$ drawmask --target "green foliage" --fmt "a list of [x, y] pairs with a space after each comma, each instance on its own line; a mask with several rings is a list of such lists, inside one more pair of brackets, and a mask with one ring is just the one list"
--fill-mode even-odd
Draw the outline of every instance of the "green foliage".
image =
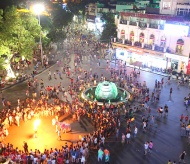
[[109, 24], [110, 23], [114, 23], [114, 14], [110, 13], [102, 13], [101, 19], [104, 21], [106, 21], [104, 22]]
[[68, 25], [72, 20], [74, 15], [68, 10], [61, 9], [63, 8], [61, 6], [57, 6], [57, 9], [52, 12], [52, 18], [53, 24], [56, 29], [63, 29], [63, 27]]
[[85, 6], [89, 4], [90, 3], [95, 3], [98, 1], [96, 0], [67, 0], [67, 5], [69, 10], [75, 15], [82, 15], [80, 14], [84, 15], [85, 13]]
[[3, 70], [4, 68], [4, 59], [0, 57], [0, 70]]
[[40, 24], [43, 30], [44, 31], [45, 31], [49, 32], [53, 27], [53, 25], [52, 20], [50, 16], [46, 16], [42, 15], [40, 16], [41, 20], [40, 18]]
[[33, 49], [36, 45], [36, 41], [39, 37], [40, 32], [41, 30], [37, 20], [35, 16], [34, 16], [30, 13], [23, 13], [17, 12], [15, 7], [7, 7], [0, 16], [0, 22], [1, 20], [0, 27], [1, 32], [0, 35], [0, 54], [6, 54], [8, 55], [8, 59], [11, 60], [13, 52], [18, 52], [20, 55], [25, 57], [29, 59], [32, 58]]
[[49, 46], [51, 42], [51, 39], [46, 36], [44, 36], [42, 41], [43, 49], [47, 49]]
[[47, 37], [51, 39], [52, 42], [58, 42], [62, 41], [66, 38], [66, 34], [63, 30], [59, 29], [52, 29], [49, 33], [48, 35], [47, 33]]
[[104, 29], [101, 36], [101, 40], [107, 41], [108, 42], [110, 41], [110, 37], [115, 37], [117, 36], [117, 32], [116, 31], [117, 27], [116, 27], [114, 19], [114, 15], [110, 13], [103, 13], [102, 19], [103, 19], [105, 20]]

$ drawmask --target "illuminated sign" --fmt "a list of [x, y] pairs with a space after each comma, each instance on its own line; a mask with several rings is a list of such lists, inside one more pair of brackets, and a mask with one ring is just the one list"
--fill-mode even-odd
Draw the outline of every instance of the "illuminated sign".
[[135, 52], [142, 53], [144, 51], [137, 49], [133, 48], [129, 48], [127, 49]]
[[168, 10], [170, 10], [170, 5], [171, 7], [170, 2], [163, 2], [163, 9]]
[[165, 53], [165, 55], [168, 59], [169, 58], [176, 60], [182, 61], [187, 63], [188, 59], [188, 57], [184, 56], [177, 55], [173, 54]]
[[165, 34], [174, 35], [183, 36], [187, 36], [188, 35], [189, 27], [187, 26], [182, 25], [170, 24], [165, 24], [164, 29]]

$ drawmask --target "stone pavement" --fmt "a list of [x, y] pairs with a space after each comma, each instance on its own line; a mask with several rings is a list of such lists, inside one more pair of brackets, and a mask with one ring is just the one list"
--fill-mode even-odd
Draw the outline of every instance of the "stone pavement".
[[[183, 98], [189, 94], [189, 90], [186, 86], [182, 86], [178, 90], [175, 79], [169, 85], [167, 84], [162, 88], [160, 101], [157, 103], [150, 103], [151, 110], [151, 114], [157, 116], [157, 108], [166, 104], [169, 106], [169, 114], [168, 118], [163, 117], [156, 119], [157, 127], [155, 127], [145, 133], [142, 132], [142, 125], [141, 116], [146, 113], [142, 113], [140, 112], [136, 114], [136, 124], [139, 130], [137, 138], [131, 140], [131, 143], [122, 147], [121, 146], [120, 140], [116, 142], [113, 137], [109, 138], [106, 143], [106, 148], [110, 149], [111, 156], [110, 163], [117, 164], [124, 164], [128, 163], [141, 164], [162, 164], [166, 163], [169, 159], [178, 161], [179, 154], [185, 149], [187, 153], [186, 159], [186, 163], [190, 163], [190, 147], [187, 143], [187, 138], [180, 136], [180, 114], [189, 115], [189, 108], [186, 112], [183, 102]], [[99, 74], [99, 76], [102, 74], [109, 78], [110, 76], [109, 70], [107, 68], [106, 61], [102, 60], [100, 66], [97, 65], [97, 59], [95, 59], [90, 63], [87, 55], [82, 59], [84, 60], [82, 66], [84, 70], [89, 70], [90, 66], [93, 71]], [[21, 99], [25, 97], [25, 91], [27, 87], [25, 82], [4, 90], [3, 96], [8, 99], [15, 104], [19, 96]], [[138, 79], [139, 82], [147, 81], [147, 85], [150, 89], [150, 94], [154, 89], [154, 83], [156, 79], [161, 81], [162, 76], [143, 71], [142, 70], [140, 76]], [[63, 74], [63, 80], [59, 79], [54, 79], [49, 81], [47, 76], [48, 70], [46, 70], [40, 74], [36, 76], [39, 79], [44, 79], [46, 85], [54, 85], [60, 82], [65, 86], [70, 85], [70, 80]], [[149, 141], [152, 140], [154, 144], [152, 153], [144, 157], [143, 152], [144, 147], [143, 145], [145, 141]], [[89, 160], [89, 164], [98, 164], [97, 159], [97, 151], [92, 151]], [[125, 131], [126, 125], [124, 117], [122, 119], [122, 127], [120, 133]], [[74, 64], [73, 63], [74, 57], [75, 56], [71, 55], [71, 61], [70, 65], [72, 70]], [[51, 67], [51, 71], [53, 72], [60, 68], [55, 65]], [[174, 88], [171, 97], [169, 95], [169, 91], [170, 87]], [[127, 70], [128, 73], [132, 71], [132, 68], [128, 67]], [[112, 68], [116, 65], [112, 64]], [[2, 104], [0, 107], [2, 108]]]

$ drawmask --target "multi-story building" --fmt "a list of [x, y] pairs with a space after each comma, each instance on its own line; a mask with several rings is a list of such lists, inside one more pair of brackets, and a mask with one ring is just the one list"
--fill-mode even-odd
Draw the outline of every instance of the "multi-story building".
[[190, 14], [190, 1], [188, 0], [161, 0], [160, 3], [160, 14], [165, 14], [180, 15], [182, 16]]
[[[188, 61], [190, 52], [190, 29], [189, 31], [190, 22], [185, 22], [183, 17], [178, 16], [155, 14], [146, 14], [130, 12], [120, 12], [118, 22], [117, 37], [114, 40], [113, 46], [116, 50], [117, 59], [118, 58], [135, 65], [142, 65], [146, 67], [157, 67], [165, 69], [171, 68], [179, 72], [181, 69], [185, 73], [190, 74], [190, 65]], [[167, 0], [162, 0], [161, 2]]]

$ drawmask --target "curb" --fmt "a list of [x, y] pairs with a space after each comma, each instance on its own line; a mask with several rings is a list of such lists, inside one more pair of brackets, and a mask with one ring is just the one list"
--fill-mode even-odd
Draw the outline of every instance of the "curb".
[[[150, 70], [145, 70], [141, 68], [139, 69], [142, 71], [143, 71], [155, 74], [166, 77], [170, 76], [171, 75], [156, 73], [158, 72], [153, 72]], [[135, 68], [135, 66], [131, 65], [126, 65], [126, 67]], [[112, 59], [111, 63], [115, 63]], [[117, 64], [116, 63], [116, 65], [117, 65]], [[138, 69], [138, 68], [137, 67], [137, 69]]]
[[[3, 91], [12, 87], [16, 85], [24, 82], [28, 80], [30, 78], [26, 78], [25, 80], [18, 82], [14, 84], [8, 86], [1, 89], [1, 91]], [[54, 64], [47, 68], [42, 70], [38, 73], [34, 75], [34, 77], [40, 75], [41, 73], [54, 66], [56, 63], [54, 63]]]
[[[1, 91], [3, 91], [12, 87], [16, 85], [24, 82], [28, 80], [30, 78], [26, 78], [25, 80], [19, 82], [8, 86], [3, 88], [0, 88]], [[34, 75], [35, 76], [33, 77], [38, 76], [42, 73], [51, 68], [55, 65], [56, 65], [56, 61], [54, 62], [52, 62], [54, 63], [50, 66], [46, 68], [41, 70], [41, 71]], [[70, 60], [68, 63], [69, 63], [72, 61]], [[60, 58], [59, 57], [59, 59], [60, 59]]]

